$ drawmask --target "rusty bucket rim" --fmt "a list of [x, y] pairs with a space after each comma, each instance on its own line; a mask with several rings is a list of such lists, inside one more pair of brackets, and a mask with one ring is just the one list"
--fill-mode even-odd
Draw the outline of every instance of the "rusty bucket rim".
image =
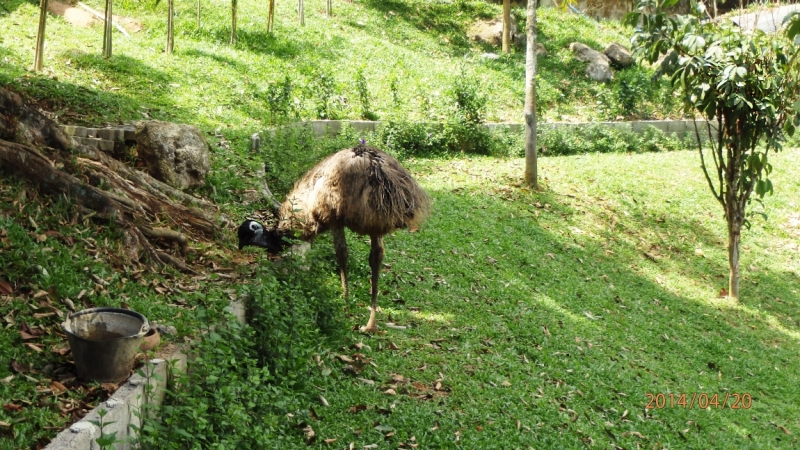
[[69, 313], [61, 325], [62, 330], [73, 337], [88, 342], [99, 342], [87, 339], [73, 332], [67, 328], [67, 323], [77, 317], [84, 315], [95, 313], [118, 313], [134, 317], [142, 321], [142, 326], [137, 334], [109, 339], [101, 342], [106, 342], [127, 339], [136, 339], [145, 336], [150, 330], [149, 320], [143, 314], [133, 310], [115, 307], [93, 307]]

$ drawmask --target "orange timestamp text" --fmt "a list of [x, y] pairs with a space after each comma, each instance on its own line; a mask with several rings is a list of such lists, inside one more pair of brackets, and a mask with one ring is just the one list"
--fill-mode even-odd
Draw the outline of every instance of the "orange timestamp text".
[[677, 394], [671, 393], [667, 394], [661, 393], [646, 393], [648, 400], [645, 409], [652, 409], [677, 408], [691, 409], [695, 407], [702, 409], [710, 408], [717, 409], [723, 409], [727, 407], [731, 409], [750, 409], [752, 405], [752, 396], [748, 393], [731, 393], [717, 394], [699, 393], [695, 392], [690, 394], [684, 393]]

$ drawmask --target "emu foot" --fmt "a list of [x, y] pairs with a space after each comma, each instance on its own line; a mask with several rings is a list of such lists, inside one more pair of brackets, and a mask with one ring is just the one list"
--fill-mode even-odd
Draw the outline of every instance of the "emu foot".
[[375, 324], [369, 325], [365, 326], [364, 326], [359, 329], [363, 333], [378, 334], [381, 332]]

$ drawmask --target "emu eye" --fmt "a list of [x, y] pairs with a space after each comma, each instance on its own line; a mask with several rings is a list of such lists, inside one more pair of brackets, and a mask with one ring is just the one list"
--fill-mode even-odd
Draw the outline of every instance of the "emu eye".
[[249, 229], [254, 232], [259, 231], [262, 229], [261, 225], [255, 222], [251, 222]]

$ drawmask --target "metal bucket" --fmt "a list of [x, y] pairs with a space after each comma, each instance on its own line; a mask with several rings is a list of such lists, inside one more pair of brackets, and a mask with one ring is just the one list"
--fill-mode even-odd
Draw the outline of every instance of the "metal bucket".
[[67, 335], [79, 378], [103, 382], [116, 382], [128, 377], [133, 367], [135, 357], [144, 336], [150, 329], [149, 324], [145, 316], [137, 312], [125, 309], [109, 307], [102, 307], [83, 310], [69, 314], [61, 326]]

